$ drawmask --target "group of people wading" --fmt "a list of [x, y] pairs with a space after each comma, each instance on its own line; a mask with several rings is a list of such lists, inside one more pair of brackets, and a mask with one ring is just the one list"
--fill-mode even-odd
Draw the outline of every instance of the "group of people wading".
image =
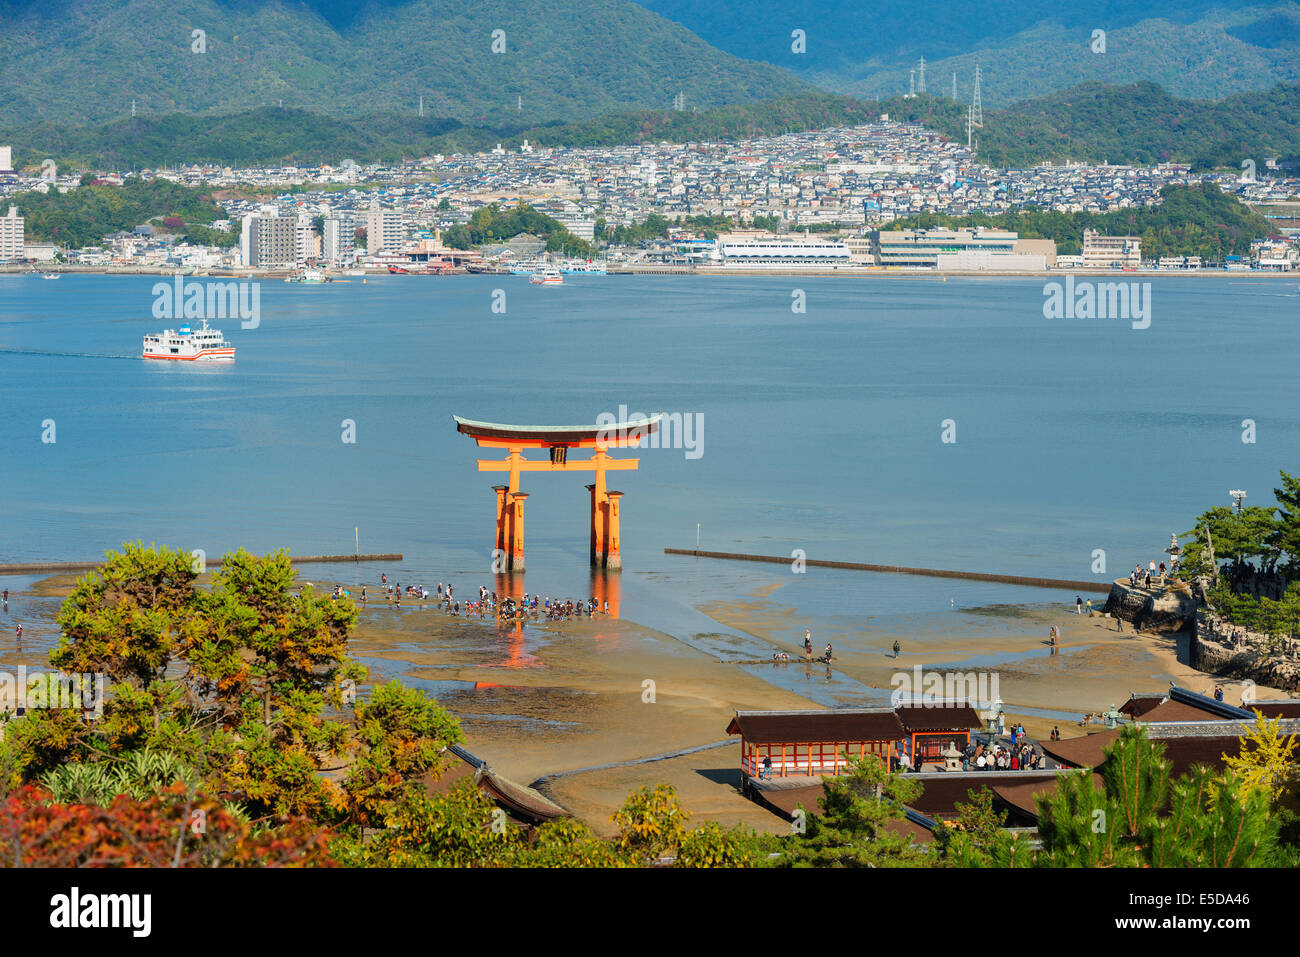
[[[609, 604], [607, 600], [602, 604], [594, 596], [587, 599], [553, 599], [548, 596], [532, 595], [525, 592], [521, 598], [503, 597], [483, 586], [479, 587], [477, 600], [458, 601], [455, 597], [454, 585], [438, 582], [434, 593], [422, 585], [408, 585], [404, 588], [397, 582], [389, 584], [386, 573], [382, 573], [380, 583], [385, 601], [397, 607], [401, 606], [403, 598], [422, 606], [431, 602], [436, 607], [450, 614], [481, 617], [490, 616], [507, 619], [527, 619], [555, 621], [609, 614]], [[331, 595], [335, 598], [351, 598], [353, 593], [336, 584]], [[368, 589], [363, 584], [359, 598], [364, 605], [369, 602]]]
[[[806, 628], [804, 638], [804, 661], [810, 663], [814, 660], [810, 630]], [[789, 653], [778, 650], [773, 653], [772, 661], [785, 663], [790, 661]], [[824, 655], [819, 660], [829, 664], [833, 659], [833, 652], [832, 645], [828, 642], [825, 647]]]

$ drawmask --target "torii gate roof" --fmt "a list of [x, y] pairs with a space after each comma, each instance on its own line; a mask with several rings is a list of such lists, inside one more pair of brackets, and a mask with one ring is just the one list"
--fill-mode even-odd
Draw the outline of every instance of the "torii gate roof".
[[568, 448], [605, 446], [610, 447], [623, 447], [635, 445], [640, 436], [657, 432], [663, 413], [656, 413], [645, 418], [607, 424], [575, 425], [519, 425], [495, 423], [472, 420], [453, 415], [458, 432], [474, 437], [479, 446], [564, 447]]

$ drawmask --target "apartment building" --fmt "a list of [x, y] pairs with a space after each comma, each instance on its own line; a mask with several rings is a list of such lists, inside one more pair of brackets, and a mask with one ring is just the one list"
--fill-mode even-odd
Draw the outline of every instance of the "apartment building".
[[7, 215], [0, 217], [0, 260], [7, 260], [24, 258], [24, 218], [18, 214], [17, 207], [10, 206]]
[[296, 218], [255, 213], [244, 216], [241, 237], [241, 262], [245, 267], [260, 268], [281, 268], [295, 266], [298, 261], [298, 235]]

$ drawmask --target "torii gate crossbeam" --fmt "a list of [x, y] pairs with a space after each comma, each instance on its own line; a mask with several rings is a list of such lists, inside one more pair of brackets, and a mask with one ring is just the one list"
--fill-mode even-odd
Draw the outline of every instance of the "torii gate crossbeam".
[[[639, 459], [614, 459], [608, 456], [608, 449], [636, 447], [642, 438], [657, 431], [663, 414], [619, 423], [575, 426], [526, 426], [481, 422], [453, 416], [458, 432], [473, 437], [479, 447], [506, 450], [505, 459], [477, 460], [478, 471], [509, 473], [508, 484], [492, 486], [496, 494], [496, 551], [504, 558], [503, 569], [518, 573], [524, 571], [524, 504], [529, 494], [520, 491], [520, 477], [522, 472], [594, 471], [595, 482], [587, 487], [590, 492], [590, 560], [592, 565], [614, 571], [622, 570], [619, 519], [621, 492], [608, 490], [606, 472], [638, 469]], [[524, 451], [530, 448], [549, 449], [549, 461], [524, 459]], [[569, 448], [592, 448], [591, 459], [568, 461]]]

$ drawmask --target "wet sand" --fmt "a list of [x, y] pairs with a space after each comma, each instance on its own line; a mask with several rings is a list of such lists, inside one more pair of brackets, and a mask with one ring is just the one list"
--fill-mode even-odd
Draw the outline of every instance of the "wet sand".
[[442, 612], [412, 613], [383, 608], [364, 614], [353, 652], [379, 671], [383, 662], [399, 667], [404, 681], [431, 682], [438, 701], [458, 716], [466, 733], [468, 749], [509, 777], [526, 784], [545, 774], [646, 757], [725, 740], [725, 729], [735, 710], [763, 710], [810, 707], [808, 701], [664, 635], [629, 621], [595, 619], [525, 626], [522, 635], [499, 633], [493, 625], [446, 616]]

